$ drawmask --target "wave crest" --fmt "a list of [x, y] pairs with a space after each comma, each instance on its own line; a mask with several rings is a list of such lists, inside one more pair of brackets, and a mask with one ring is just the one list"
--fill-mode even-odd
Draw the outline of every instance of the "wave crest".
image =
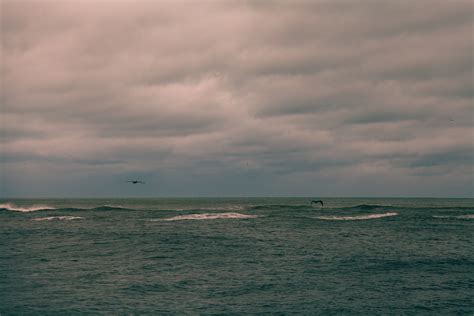
[[337, 220], [341, 221], [356, 220], [364, 220], [382, 218], [387, 217], [396, 216], [399, 214], [395, 212], [389, 212], [387, 213], [375, 214], [371, 214], [352, 216], [325, 216], [315, 217], [316, 219], [327, 220]]
[[217, 206], [211, 207], [213, 206], [207, 207], [195, 207], [191, 206], [187, 207], [175, 208], [170, 209], [170, 210], [175, 211], [238, 211], [246, 209], [244, 206], [240, 205], [231, 205], [227, 206]]
[[102, 205], [104, 206], [100, 206], [87, 209], [81, 209], [83, 210], [102, 211], [109, 211], [118, 210], [129, 211], [133, 211], [136, 209], [127, 208], [122, 206], [106, 205]]
[[4, 204], [0, 204], [0, 209], [4, 209], [8, 211], [21, 212], [29, 212], [47, 210], [54, 210], [55, 208], [45, 205], [34, 205], [25, 207], [15, 206], [14, 204], [10, 203], [2, 203]]
[[194, 214], [182, 215], [164, 219], [151, 220], [154, 221], [168, 221], [189, 220], [201, 220], [224, 219], [245, 219], [256, 218], [259, 216], [255, 215], [250, 215], [238, 213], [232, 213], [228, 212], [230, 213], [216, 213]]
[[65, 221], [71, 220], [75, 220], [84, 219], [83, 217], [73, 216], [52, 216], [50, 217], [34, 218], [31, 220], [38, 221], [43, 221], [60, 220], [67, 220]]

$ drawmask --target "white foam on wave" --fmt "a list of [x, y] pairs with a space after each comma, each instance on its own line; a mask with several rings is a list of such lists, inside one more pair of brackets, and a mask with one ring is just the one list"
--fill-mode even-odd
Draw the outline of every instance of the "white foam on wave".
[[324, 216], [316, 217], [317, 219], [326, 220], [338, 220], [342, 221], [357, 220], [364, 220], [381, 218], [393, 216], [397, 216], [399, 214], [395, 212], [387, 212], [389, 213], [375, 214], [371, 214], [352, 216]]
[[456, 216], [452, 215], [453, 216], [445, 215], [435, 215], [431, 216], [434, 218], [441, 219], [474, 219], [474, 214], [467, 214], [463, 215], [458, 215]]
[[201, 220], [224, 219], [249, 219], [259, 217], [256, 215], [250, 215], [228, 212], [230, 213], [216, 213], [194, 214], [182, 215], [164, 219], [160, 219], [150, 220], [153, 221], [168, 221], [191, 220]]
[[75, 220], [84, 219], [83, 217], [73, 216], [53, 216], [49, 217], [34, 218], [31, 220], [38, 221], [43, 221], [60, 220]]
[[21, 212], [30, 212], [42, 210], [54, 210], [55, 208], [45, 205], [34, 205], [26, 207], [15, 206], [14, 204], [10, 203], [2, 203], [4, 204], [0, 204], [0, 209], [6, 209], [10, 211]]
[[228, 205], [230, 206], [226, 206], [206, 207], [191, 207], [175, 208], [172, 210], [179, 211], [238, 211], [243, 210], [246, 208], [244, 206], [240, 205]]
[[126, 209], [127, 209], [127, 207], [120, 205], [112, 205], [106, 204], [102, 206], [97, 206], [96, 208], [104, 207], [111, 208]]

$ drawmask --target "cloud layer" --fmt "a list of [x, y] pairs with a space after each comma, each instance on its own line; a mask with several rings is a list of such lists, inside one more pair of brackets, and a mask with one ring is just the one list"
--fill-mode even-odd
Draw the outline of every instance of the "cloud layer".
[[[2, 68], [0, 196], [240, 195], [425, 196], [473, 196], [473, 76], [472, 3], [468, 1], [411, 1], [391, 2], [369, 1], [271, 1], [182, 2], [154, 1], [6, 1], [1, 2]], [[153, 184], [139, 189], [122, 184], [129, 177], [145, 179]]]

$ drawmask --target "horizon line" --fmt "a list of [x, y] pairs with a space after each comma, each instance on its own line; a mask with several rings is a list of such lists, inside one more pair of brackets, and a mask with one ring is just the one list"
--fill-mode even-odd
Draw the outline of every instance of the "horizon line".
[[474, 196], [469, 197], [459, 196], [320, 196], [316, 195], [308, 196], [240, 196], [217, 196], [213, 195], [193, 196], [177, 195], [175, 196], [172, 195], [168, 196], [98, 196], [58, 196], [54, 197], [50, 196], [45, 196], [41, 197], [35, 196], [0, 197], [0, 200], [15, 199], [157, 199], [178, 198], [187, 199], [209, 198], [224, 199], [247, 198], [316, 198], [314, 197], [332, 199], [337, 198], [348, 199], [355, 198], [364, 199], [362, 198], [375, 199], [440, 199], [474, 199]]

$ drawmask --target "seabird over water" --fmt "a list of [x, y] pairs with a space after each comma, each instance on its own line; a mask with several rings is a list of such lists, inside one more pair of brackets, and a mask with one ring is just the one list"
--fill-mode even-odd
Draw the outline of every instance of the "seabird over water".
[[135, 184], [145, 184], [145, 182], [137, 180], [129, 180], [124, 182], [129, 182]]

